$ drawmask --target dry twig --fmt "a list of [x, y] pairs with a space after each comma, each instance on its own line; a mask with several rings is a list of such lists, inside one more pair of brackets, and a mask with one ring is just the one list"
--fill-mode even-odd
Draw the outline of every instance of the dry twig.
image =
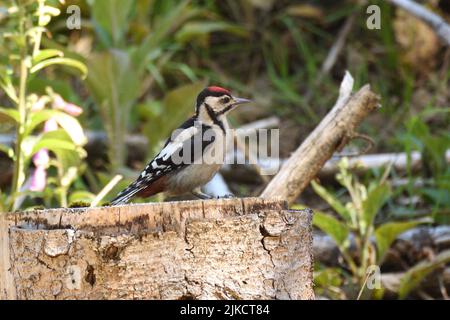
[[356, 135], [356, 129], [365, 117], [373, 110], [379, 107], [379, 97], [371, 91], [370, 86], [366, 85], [355, 94], [351, 95], [353, 87], [353, 77], [347, 72], [341, 84], [339, 97], [334, 107], [283, 166], [280, 171], [272, 180], [263, 192], [261, 196], [265, 198], [281, 198], [286, 200], [290, 203], [294, 202], [300, 194], [317, 174], [326, 162], [331, 157], [338, 147], [342, 146], [342, 141], [350, 140]]
[[411, 0], [387, 0], [391, 3], [399, 7], [420, 19], [430, 26], [446, 45], [450, 47], [450, 25], [447, 24], [443, 18], [432, 12], [427, 9], [421, 5]]

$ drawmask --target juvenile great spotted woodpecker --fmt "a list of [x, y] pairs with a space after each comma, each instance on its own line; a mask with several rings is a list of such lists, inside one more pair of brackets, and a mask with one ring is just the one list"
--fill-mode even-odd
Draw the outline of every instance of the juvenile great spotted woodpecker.
[[135, 181], [122, 191], [109, 204], [116, 205], [126, 203], [136, 196], [144, 198], [163, 192], [172, 195], [190, 193], [202, 199], [212, 198], [200, 191], [200, 187], [207, 183], [218, 171], [223, 163], [225, 153], [224, 149], [230, 138], [229, 126], [226, 115], [238, 105], [251, 102], [250, 100], [235, 97], [226, 89], [215, 86], [210, 86], [201, 91], [196, 100], [195, 114], [181, 125], [166, 142], [162, 150], [148, 164]]

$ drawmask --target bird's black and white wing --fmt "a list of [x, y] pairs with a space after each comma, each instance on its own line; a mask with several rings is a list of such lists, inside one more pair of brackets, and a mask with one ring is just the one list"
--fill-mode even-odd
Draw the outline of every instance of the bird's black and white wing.
[[[189, 164], [202, 154], [195, 154], [193, 150], [200, 150], [201, 152], [210, 144], [215, 140], [203, 141], [203, 133], [211, 127], [196, 123], [195, 118], [192, 117], [180, 126], [172, 137], [168, 139], [163, 148], [155, 157], [144, 169], [136, 180], [125, 189], [119, 193], [117, 197], [110, 202], [111, 206], [127, 202], [141, 191], [147, 188], [153, 183], [160, 178], [181, 169]], [[201, 148], [195, 147], [198, 142], [202, 144]], [[191, 154], [187, 157], [183, 153], [187, 151]]]

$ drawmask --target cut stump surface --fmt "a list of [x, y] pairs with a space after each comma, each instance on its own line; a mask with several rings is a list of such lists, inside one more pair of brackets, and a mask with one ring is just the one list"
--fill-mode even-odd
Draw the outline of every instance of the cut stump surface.
[[57, 209], [0, 215], [0, 297], [4, 299], [313, 299], [312, 276], [312, 239], [311, 226], [312, 212], [308, 210], [296, 211], [288, 210], [285, 202], [256, 198], [232, 199], [141, 204], [95, 208]]

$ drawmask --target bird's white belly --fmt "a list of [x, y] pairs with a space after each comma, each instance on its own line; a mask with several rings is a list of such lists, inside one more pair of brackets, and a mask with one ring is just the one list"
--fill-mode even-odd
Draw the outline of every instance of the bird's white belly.
[[192, 164], [184, 168], [170, 176], [168, 180], [168, 193], [173, 194], [181, 194], [189, 192], [197, 188], [202, 186], [211, 180], [221, 167], [221, 164]]
[[[232, 135], [225, 135], [219, 127], [215, 125], [212, 125], [216, 131], [215, 137], [215, 141], [204, 150], [202, 161], [199, 163], [193, 163], [172, 174], [168, 179], [168, 184], [166, 189], [169, 194], [181, 194], [189, 192], [204, 185], [211, 180], [221, 167], [224, 161], [226, 150], [232, 140]], [[228, 122], [224, 116], [223, 121], [225, 130], [229, 129]]]

